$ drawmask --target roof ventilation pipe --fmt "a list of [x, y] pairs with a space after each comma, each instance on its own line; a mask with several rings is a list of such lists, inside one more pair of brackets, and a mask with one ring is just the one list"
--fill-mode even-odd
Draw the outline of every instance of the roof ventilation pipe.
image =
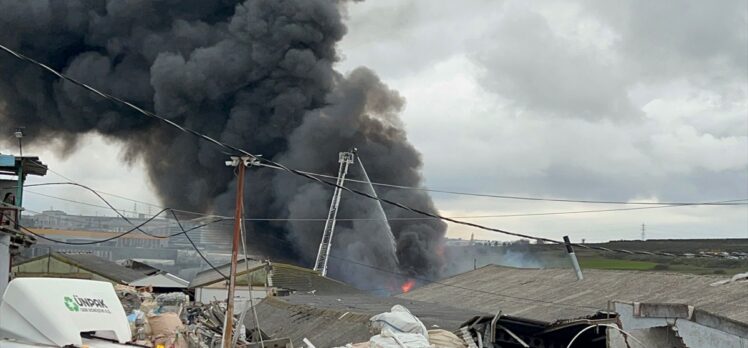
[[570, 241], [568, 236], [564, 236], [563, 238], [565, 243], [566, 249], [568, 253], [578, 280], [582, 280], [584, 279], [582, 271], [575, 253], [572, 247], [572, 245]]

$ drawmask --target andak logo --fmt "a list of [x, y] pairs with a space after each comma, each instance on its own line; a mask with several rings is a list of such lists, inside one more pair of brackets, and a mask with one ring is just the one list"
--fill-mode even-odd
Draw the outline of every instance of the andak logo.
[[71, 297], [66, 297], [68, 296], [64, 297], [64, 303], [68, 310], [72, 312], [77, 312], [81, 309], [79, 307]]

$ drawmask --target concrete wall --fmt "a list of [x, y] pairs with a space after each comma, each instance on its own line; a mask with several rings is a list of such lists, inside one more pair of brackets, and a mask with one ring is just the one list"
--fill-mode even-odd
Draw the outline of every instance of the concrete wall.
[[[695, 317], [692, 306], [689, 314], [669, 317], [658, 317], [639, 315], [634, 314], [634, 305], [629, 303], [615, 303], [615, 309], [619, 314], [619, 319], [625, 331], [631, 334], [649, 347], [688, 347], [692, 348], [705, 347], [736, 348], [748, 348], [748, 337], [743, 330], [744, 326], [700, 311], [702, 317]], [[614, 329], [609, 329], [610, 336], [609, 347], [627, 347], [618, 333], [613, 333]], [[685, 305], [671, 305], [676, 309]], [[630, 346], [638, 346], [629, 340]]]
[[[204, 287], [195, 289], [195, 300], [204, 303], [209, 303], [213, 301], [225, 301], [228, 295], [228, 290], [225, 288], [214, 288]], [[240, 313], [249, 301], [249, 293], [246, 287], [241, 288], [237, 286], [235, 293], [235, 300], [234, 313]], [[256, 304], [267, 296], [265, 288], [259, 287], [253, 287], [252, 295]]]

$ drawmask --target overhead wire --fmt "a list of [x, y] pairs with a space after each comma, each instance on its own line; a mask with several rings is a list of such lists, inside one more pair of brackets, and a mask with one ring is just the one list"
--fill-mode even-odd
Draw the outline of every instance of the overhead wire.
[[[665, 205], [669, 206], [692, 205], [741, 205], [730, 202], [738, 202], [748, 200], [748, 198], [742, 199], [723, 200], [715, 202], [654, 202], [632, 201], [600, 200], [567, 199], [508, 195], [491, 194], [437, 189], [425, 187], [418, 187], [365, 181], [365, 180], [346, 178], [346, 182], [352, 182], [376, 186], [399, 189], [421, 191], [456, 195], [504, 199], [514, 200], [535, 201], [594, 204], [623, 205]], [[337, 179], [336, 176], [306, 171], [299, 170], [299, 172], [318, 177], [332, 179]], [[283, 170], [280, 166], [266, 164], [262, 166], [274, 169]]]
[[[626, 208], [620, 208], [585, 210], [528, 213], [500, 214], [472, 215], [449, 216], [450, 218], [469, 219], [502, 218], [543, 216], [564, 215], [598, 213], [655, 209], [681, 207], [676, 205], [662, 205], [658, 206], [653, 206]], [[27, 190], [25, 192], [71, 203], [83, 205], [97, 208], [110, 209], [110, 207], [66, 198]], [[326, 221], [326, 218], [244, 218], [245, 221]], [[434, 220], [439, 219], [432, 217], [393, 217], [385, 219], [388, 221], [403, 221]], [[230, 216], [203, 213], [173, 208], [169, 208], [178, 212], [203, 216], [213, 217], [234, 218]], [[337, 218], [338, 221], [367, 221], [382, 220], [381, 218]], [[49, 183], [31, 184], [23, 185], [27, 187], [57, 185], [65, 185], [69, 182], [63, 182], [57, 183], [47, 182]], [[124, 209], [117, 209], [121, 212], [130, 213], [138, 213], [140, 212]], [[102, 195], [106, 193], [88, 187], [88, 189], [98, 192]], [[74, 183], [78, 186], [88, 186], [78, 183]], [[734, 201], [713, 202], [713, 203], [730, 202]], [[163, 209], [164, 207], [156, 206]]]
[[[256, 329], [256, 333], [260, 340], [261, 348], [265, 348], [264, 339], [261, 333], [260, 323], [254, 302], [254, 298], [252, 280], [249, 267], [249, 263], [247, 255], [246, 236], [246, 231], [245, 220], [240, 220], [240, 228], [242, 248], [247, 280], [249, 296], [249, 302], [253, 315]], [[244, 201], [242, 198], [241, 203], [241, 217], [243, 217], [245, 213], [245, 208]], [[240, 323], [244, 321], [245, 311], [241, 314]]]
[[193, 240], [191, 238], [184, 228], [179, 219], [172, 209], [171, 213], [177, 224], [180, 229], [188, 241], [199, 256], [199, 257], [203, 259], [209, 267], [210, 267], [225, 279], [228, 279], [228, 277], [212, 264], [208, 258], [204, 256], [204, 255]]
[[[563, 241], [504, 230], [446, 217], [434, 213], [404, 205], [404, 204], [380, 197], [376, 197], [368, 193], [336, 184], [319, 178], [312, 175], [260, 156], [255, 155], [245, 150], [218, 140], [214, 138], [151, 112], [143, 109], [123, 99], [101, 91], [62, 73], [44, 64], [0, 44], [0, 49], [23, 61], [29, 62], [62, 79], [111, 101], [124, 105], [141, 114], [159, 121], [183, 132], [190, 134], [220, 147], [248, 157], [253, 160], [277, 167], [281, 170], [315, 181], [322, 184], [338, 188], [347, 192], [385, 203], [416, 214], [440, 219], [444, 221], [475, 228], [495, 233], [559, 244], [564, 244]], [[572, 243], [572, 245], [582, 248], [618, 253], [651, 255], [674, 256], [675, 254], [633, 250], [616, 249]], [[683, 204], [681, 206], [696, 205], [700, 204]]]
[[[726, 205], [746, 205], [738, 202], [748, 201], [748, 198], [740, 199], [722, 200], [709, 202], [705, 201], [699, 202], [654, 202], [632, 201], [600, 200], [567, 199], [542, 197], [490, 194], [449, 190], [382, 183], [350, 178], [346, 178], [346, 182], [353, 182], [368, 185], [407, 190], [424, 191], [429, 192], [468, 196], [514, 200], [535, 201], [570, 203], [596, 204], [617, 205], [641, 205], [670, 206], [693, 205], [713, 205], [717, 206]], [[159, 208], [164, 208], [156, 204], [102, 191], [97, 191], [103, 194]], [[298, 170], [301, 172], [318, 177], [332, 179], [337, 179], [336, 176], [308, 171]], [[75, 181], [66, 176], [47, 167], [50, 172], [68, 181]], [[273, 169], [282, 170], [280, 167], [268, 164], [261, 164], [261, 166]]]
[[[148, 219], [137, 225], [129, 230], [104, 239], [94, 241], [80, 242], [74, 242], [62, 241], [54, 239], [47, 237], [28, 228], [20, 224], [20, 222], [15, 219], [11, 218], [16, 226], [18, 226], [21, 230], [38, 238], [57, 243], [71, 245], [92, 245], [104, 243], [113, 240], [121, 238], [131, 233], [139, 230], [143, 226], [152, 221], [168, 209], [165, 209], [152, 216]], [[167, 237], [159, 236], [159, 238], [169, 238]]]

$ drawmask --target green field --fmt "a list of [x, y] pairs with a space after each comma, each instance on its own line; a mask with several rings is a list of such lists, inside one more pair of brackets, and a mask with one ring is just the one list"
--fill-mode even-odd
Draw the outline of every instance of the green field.
[[729, 275], [741, 272], [745, 272], [746, 268], [718, 267], [707, 267], [700, 265], [685, 263], [672, 263], [664, 262], [660, 263], [648, 261], [632, 260], [609, 258], [598, 256], [579, 257], [580, 266], [584, 269], [628, 270], [651, 271], [663, 271], [687, 273], [698, 274], [722, 274]]
[[579, 259], [580, 266], [583, 268], [620, 270], [653, 270], [657, 263], [645, 261], [632, 261], [628, 260], [590, 257]]

